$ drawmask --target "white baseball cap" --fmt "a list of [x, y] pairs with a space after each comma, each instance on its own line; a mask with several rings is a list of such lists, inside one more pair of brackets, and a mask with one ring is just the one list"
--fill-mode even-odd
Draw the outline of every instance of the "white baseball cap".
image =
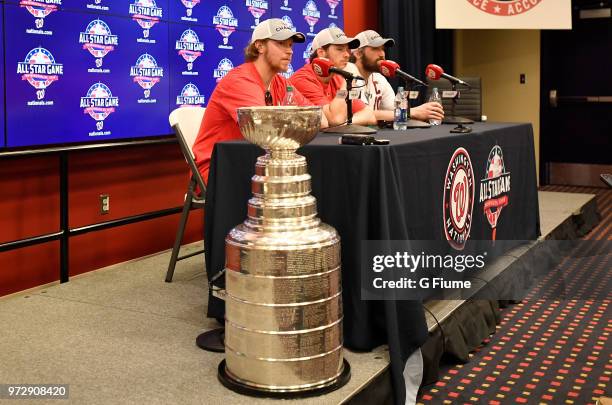
[[305, 42], [305, 37], [303, 33], [297, 32], [291, 27], [285, 23], [282, 19], [272, 18], [261, 22], [257, 25], [252, 34], [251, 43], [255, 42], [257, 40], [271, 39], [279, 41], [283, 41], [292, 38], [294, 42], [301, 43]]
[[330, 44], [337, 45], [341, 45], [348, 44], [350, 49], [353, 49], [359, 47], [359, 40], [355, 38], [347, 37], [341, 29], [336, 27], [322, 29], [314, 38], [312, 44], [312, 53], [318, 49]]
[[383, 46], [390, 47], [394, 46], [395, 41], [391, 38], [384, 38], [374, 30], [367, 30], [357, 34], [355, 38], [359, 39], [360, 43], [359, 48], [368, 46], [373, 47], [378, 47]]

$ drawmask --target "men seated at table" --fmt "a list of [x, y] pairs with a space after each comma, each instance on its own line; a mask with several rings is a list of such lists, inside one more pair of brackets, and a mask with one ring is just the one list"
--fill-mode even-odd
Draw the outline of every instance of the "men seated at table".
[[[245, 51], [245, 63], [231, 70], [217, 85], [211, 96], [195, 142], [193, 146], [193, 151], [198, 168], [205, 182], [207, 182], [212, 151], [215, 143], [222, 141], [242, 138], [237, 121], [237, 108], [251, 106], [280, 105], [285, 97], [288, 83], [280, 73], [287, 71], [293, 54], [292, 47], [294, 42], [305, 42], [304, 34], [296, 31], [280, 19], [269, 19], [260, 23], [253, 32], [252, 37]], [[294, 89], [293, 101], [301, 107], [314, 104]], [[326, 127], [328, 123], [324, 115], [320, 126]]]
[[[381, 73], [377, 62], [385, 60], [385, 48], [394, 46], [394, 40], [390, 38], [384, 38], [374, 30], [367, 30], [358, 34], [355, 38], [359, 40], [360, 46], [352, 52], [351, 62], [346, 66], [345, 70], [362, 77], [366, 80], [365, 87], [361, 88], [360, 99], [373, 109], [377, 120], [394, 121], [394, 104], [395, 94], [387, 79]], [[432, 119], [442, 120], [444, 116], [444, 111], [441, 104], [433, 102], [428, 102], [416, 107], [411, 107], [409, 118], [424, 121]], [[357, 82], [354, 87], [357, 88], [361, 83]]]
[[[327, 77], [319, 77], [313, 69], [312, 61], [316, 58], [327, 58], [336, 68], [345, 69], [350, 56], [350, 50], [359, 47], [359, 40], [347, 37], [341, 29], [334, 27], [324, 29], [317, 34], [313, 40], [310, 62], [299, 69], [289, 79], [290, 83], [315, 105], [322, 106], [330, 126], [343, 124], [347, 121], [346, 94], [346, 79], [334, 73]], [[367, 107], [364, 103], [358, 100], [353, 100], [352, 110], [354, 114], [352, 120], [354, 124], [371, 125], [376, 124], [376, 118], [372, 109]]]

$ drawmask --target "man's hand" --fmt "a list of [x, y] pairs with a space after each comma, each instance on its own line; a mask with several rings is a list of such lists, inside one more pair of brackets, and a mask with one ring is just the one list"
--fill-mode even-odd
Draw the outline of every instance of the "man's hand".
[[411, 107], [410, 112], [411, 117], [410, 118], [422, 121], [428, 121], [431, 119], [443, 120], [444, 116], [444, 111], [442, 105], [436, 102], [428, 102], [416, 107]]

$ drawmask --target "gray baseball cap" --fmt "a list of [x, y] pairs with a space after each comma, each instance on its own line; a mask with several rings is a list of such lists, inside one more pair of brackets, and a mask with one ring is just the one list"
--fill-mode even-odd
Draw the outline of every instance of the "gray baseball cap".
[[348, 44], [350, 49], [354, 49], [359, 47], [359, 40], [355, 38], [347, 37], [341, 29], [336, 27], [322, 29], [314, 38], [312, 44], [312, 52], [327, 45], [333, 44], [334, 45], [341, 45]]
[[373, 47], [379, 47], [384, 45], [386, 47], [390, 47], [394, 46], [395, 41], [391, 38], [384, 38], [374, 30], [366, 30], [356, 35], [356, 37], [360, 42], [359, 48], [368, 46]]
[[279, 41], [288, 40], [286, 39], [292, 38], [294, 42], [301, 43], [305, 42], [305, 37], [303, 33], [297, 31], [288, 25], [281, 19], [276, 18], [272, 18], [261, 22], [257, 25], [252, 34], [251, 43], [257, 40], [271, 39]]

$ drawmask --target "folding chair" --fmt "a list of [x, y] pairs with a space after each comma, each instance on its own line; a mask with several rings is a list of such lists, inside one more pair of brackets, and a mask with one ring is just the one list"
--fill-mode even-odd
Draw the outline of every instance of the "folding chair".
[[[171, 283], [177, 261], [185, 259], [199, 254], [204, 253], [204, 249], [179, 257], [180, 248], [189, 214], [192, 208], [203, 208], [205, 201], [206, 186], [197, 168], [192, 150], [193, 145], [197, 136], [201, 122], [206, 108], [194, 106], [188, 106], [175, 109], [171, 113], [169, 117], [169, 121], [174, 131], [184, 157], [192, 173], [189, 181], [182, 213], [171, 256], [165, 281]], [[200, 195], [196, 194], [196, 185], [200, 190]]]

